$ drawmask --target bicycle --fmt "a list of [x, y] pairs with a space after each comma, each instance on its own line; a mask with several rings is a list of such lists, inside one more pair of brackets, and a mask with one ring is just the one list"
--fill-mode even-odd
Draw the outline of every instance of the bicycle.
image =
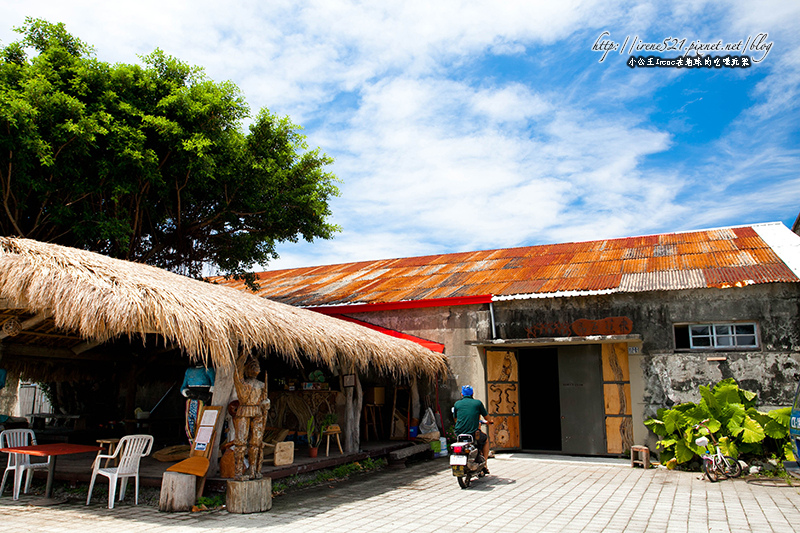
[[695, 439], [695, 444], [705, 449], [702, 457], [703, 463], [703, 470], [707, 478], [712, 482], [718, 481], [719, 477], [733, 478], [738, 477], [742, 474], [742, 468], [738, 460], [723, 454], [716, 439], [714, 439], [713, 434], [706, 424], [710, 419], [706, 419], [693, 427], [698, 431], [701, 426], [706, 429], [715, 449], [713, 454], [708, 450], [709, 441], [708, 437], [702, 436]]

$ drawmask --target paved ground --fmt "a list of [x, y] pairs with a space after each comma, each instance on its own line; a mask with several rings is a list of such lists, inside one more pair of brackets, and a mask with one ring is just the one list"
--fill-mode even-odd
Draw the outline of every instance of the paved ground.
[[800, 489], [780, 484], [731, 480], [711, 484], [697, 474], [656, 469], [633, 469], [624, 461], [581, 460], [516, 454], [500, 455], [489, 463], [493, 475], [475, 482], [468, 490], [461, 490], [450, 472], [446, 458], [417, 463], [404, 470], [389, 469], [333, 485], [293, 492], [275, 499], [273, 509], [267, 513], [236, 515], [221, 511], [209, 513], [161, 513], [148, 505], [132, 506], [131, 495], [113, 510], [108, 510], [102, 497], [94, 498], [89, 508], [77, 500], [51, 507], [34, 507], [23, 499], [14, 503], [7, 494], [0, 499], [0, 532], [47, 532], [80, 531], [86, 533], [111, 531], [128, 532], [144, 531], [193, 533], [202, 531], [243, 532], [257, 529], [265, 532], [352, 533], [460, 531], [504, 532], [567, 531], [693, 532], [704, 531], [735, 532], [800, 531]]

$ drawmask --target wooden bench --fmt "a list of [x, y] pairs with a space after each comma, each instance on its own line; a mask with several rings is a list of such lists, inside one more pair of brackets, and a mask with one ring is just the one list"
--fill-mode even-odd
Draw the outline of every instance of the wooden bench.
[[389, 452], [389, 465], [395, 467], [405, 467], [406, 460], [410, 457], [418, 454], [427, 453], [432, 453], [432, 449], [430, 443], [420, 443]]

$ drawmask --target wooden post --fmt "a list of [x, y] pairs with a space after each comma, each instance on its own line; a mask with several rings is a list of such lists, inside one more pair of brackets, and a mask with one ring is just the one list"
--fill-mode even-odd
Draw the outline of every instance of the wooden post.
[[[357, 373], [355, 368], [351, 367], [347, 370], [340, 370], [340, 384], [345, 396], [345, 403], [343, 429], [344, 433], [344, 450], [348, 453], [353, 453], [359, 451], [360, 439], [360, 422], [363, 399], [363, 390]], [[352, 373], [355, 377], [355, 386], [351, 387], [343, 387], [343, 375]]]
[[272, 506], [272, 480], [269, 478], [263, 478], [259, 480], [239, 481], [227, 481], [226, 508], [229, 513], [236, 513], [243, 514], [261, 512], [270, 510]]
[[411, 407], [409, 415], [409, 426], [412, 426], [411, 417], [420, 420], [421, 418], [421, 406], [419, 390], [418, 383], [415, 375], [411, 380]]
[[193, 475], [183, 473], [167, 471], [163, 473], [159, 504], [159, 511], [168, 512], [190, 511], [197, 500], [196, 489], [197, 477]]
[[215, 435], [213, 440], [211, 453], [209, 457], [209, 469], [206, 477], [217, 477], [219, 470], [219, 447], [222, 431], [222, 425], [225, 419], [225, 413], [234, 393], [233, 372], [233, 361], [230, 366], [220, 367], [216, 369], [215, 381], [211, 404], [222, 407], [222, 412], [217, 421]]

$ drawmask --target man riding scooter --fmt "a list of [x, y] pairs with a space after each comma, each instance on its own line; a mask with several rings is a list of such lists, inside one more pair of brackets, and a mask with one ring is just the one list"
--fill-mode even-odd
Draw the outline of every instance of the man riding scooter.
[[[482, 402], [473, 398], [473, 388], [469, 385], [463, 385], [461, 391], [462, 399], [455, 402], [453, 409], [453, 413], [455, 420], [455, 435], [467, 434], [473, 435], [485, 461], [488, 463], [489, 451], [489, 443], [487, 435], [480, 430], [481, 416], [485, 419], [488, 424], [494, 423]], [[490, 471], [484, 465], [484, 471], [487, 475]]]

